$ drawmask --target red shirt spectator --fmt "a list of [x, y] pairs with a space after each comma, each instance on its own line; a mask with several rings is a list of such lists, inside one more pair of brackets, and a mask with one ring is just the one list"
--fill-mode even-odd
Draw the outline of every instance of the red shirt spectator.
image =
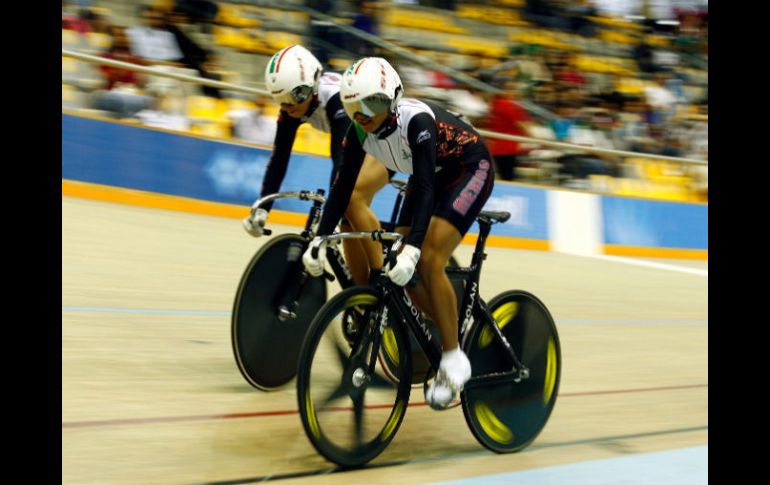
[[[487, 127], [491, 131], [520, 136], [528, 136], [527, 130], [522, 123], [527, 123], [533, 121], [528, 113], [518, 104], [511, 99], [502, 95], [494, 95], [489, 104], [490, 109], [487, 121]], [[522, 148], [519, 142], [488, 138], [487, 143], [492, 155], [516, 155], [528, 153], [528, 149]]]
[[569, 84], [583, 86], [586, 84], [586, 80], [584, 76], [579, 72], [568, 67], [564, 67], [557, 76], [557, 80]]
[[[124, 28], [119, 26], [114, 26], [111, 30], [113, 38], [113, 46], [103, 57], [115, 60], [129, 63], [142, 65], [146, 64], [143, 60], [131, 52]], [[138, 72], [110, 66], [102, 65], [100, 68], [107, 82], [105, 89], [110, 90], [114, 88], [116, 84], [122, 84], [134, 86], [141, 86], [143, 80]]]
[[88, 21], [81, 17], [81, 16], [69, 13], [62, 13], [62, 30], [72, 30], [77, 32], [82, 35], [87, 33], [91, 31], [91, 27]]

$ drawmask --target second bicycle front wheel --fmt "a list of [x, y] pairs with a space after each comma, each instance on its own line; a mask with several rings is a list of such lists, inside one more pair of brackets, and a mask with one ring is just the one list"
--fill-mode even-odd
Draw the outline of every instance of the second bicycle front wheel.
[[256, 253], [245, 271], [236, 294], [232, 315], [231, 328], [233, 352], [239, 369], [249, 384], [258, 389], [265, 391], [273, 390], [287, 383], [295, 376], [300, 347], [308, 327], [318, 309], [323, 305], [327, 297], [325, 280], [321, 278], [308, 278], [300, 294], [295, 318], [283, 320], [279, 319], [278, 308], [285, 299], [285, 295], [300, 278], [302, 271], [301, 256], [307, 244], [301, 236], [294, 234], [284, 234], [271, 239]]
[[[517, 382], [512, 378], [488, 381], [485, 385], [473, 385], [472, 381], [466, 384], [466, 388], [461, 394], [463, 411], [467, 422], [473, 434], [482, 445], [495, 452], [504, 453], [519, 451], [529, 445], [543, 429], [549, 418], [556, 401], [560, 379], [561, 361], [560, 343], [553, 319], [544, 304], [532, 294], [519, 290], [504, 292], [491, 300], [488, 306], [490, 313], [521, 364], [528, 369], [529, 375]], [[509, 352], [488, 323], [477, 321], [464, 339], [463, 348], [471, 363], [473, 377], [510, 372], [514, 364]]]
[[[352, 287], [339, 293], [320, 309], [309, 329], [302, 348], [297, 377], [297, 395], [301, 418], [306, 434], [317, 451], [328, 460], [345, 467], [361, 466], [373, 459], [383, 451], [394, 437], [405, 415], [410, 391], [411, 363], [408, 344], [401, 325], [381, 325], [384, 306], [375, 290], [369, 287]], [[387, 352], [389, 360], [398, 376], [396, 383], [381, 376], [382, 359], [377, 356], [382, 352]], [[356, 331], [346, 331], [352, 323]], [[387, 348], [381, 344], [387, 340]]]

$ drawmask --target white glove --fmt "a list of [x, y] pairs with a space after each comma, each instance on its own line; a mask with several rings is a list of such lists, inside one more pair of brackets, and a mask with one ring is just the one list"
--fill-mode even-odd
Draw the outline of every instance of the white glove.
[[263, 235], [264, 231], [264, 226], [269, 213], [265, 210], [259, 207], [256, 211], [253, 217], [250, 215], [242, 220], [243, 228], [250, 234], [255, 237], [259, 237]]
[[396, 265], [388, 271], [389, 278], [396, 284], [400, 286], [405, 286], [410, 280], [414, 272], [421, 253], [420, 249], [414, 246], [406, 244], [397, 257]]
[[[306, 270], [310, 275], [315, 277], [320, 276], [323, 272], [325, 259], [326, 245], [321, 237], [315, 237], [311, 242], [303, 255], [302, 260]], [[316, 257], [313, 257], [312, 252], [315, 247], [318, 251]]]

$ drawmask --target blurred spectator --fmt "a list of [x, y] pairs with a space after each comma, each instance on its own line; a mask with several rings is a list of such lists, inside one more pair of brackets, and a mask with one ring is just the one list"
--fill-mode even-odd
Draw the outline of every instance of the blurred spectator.
[[188, 34], [184, 31], [185, 26], [190, 24], [190, 18], [186, 12], [178, 7], [164, 15], [163, 28], [172, 34], [182, 54], [180, 61], [184, 66], [198, 71], [203, 75], [203, 70], [202, 65], [206, 62], [207, 51], [190, 38]]
[[658, 71], [658, 67], [654, 61], [654, 52], [652, 46], [648, 43], [645, 33], [637, 36], [638, 43], [634, 46], [631, 52], [632, 57], [636, 61], [639, 71], [646, 73], [653, 73]]
[[557, 141], [568, 141], [570, 130], [577, 122], [578, 116], [578, 107], [572, 103], [565, 100], [556, 99], [555, 109], [556, 119], [550, 122], [551, 127], [553, 131]]
[[586, 86], [586, 78], [582, 73], [570, 65], [570, 63], [565, 61], [557, 66], [557, 70], [553, 73], [555, 78], [559, 83], [580, 87]]
[[476, 123], [486, 115], [488, 111], [487, 103], [485, 102], [481, 91], [470, 87], [467, 89], [454, 89], [446, 90], [448, 98], [447, 102], [449, 110], [457, 112], [468, 118], [471, 123]]
[[[377, 14], [377, 2], [370, 0], [355, 0], [356, 13], [353, 18], [352, 27], [363, 31], [372, 35], [378, 35]], [[377, 46], [361, 38], [351, 35], [349, 38], [349, 43], [347, 47], [354, 51], [358, 57], [368, 57], [377, 55]]]
[[82, 9], [70, 2], [62, 1], [62, 29], [75, 31], [81, 34], [85, 34], [91, 31], [91, 27], [86, 17], [89, 11], [86, 9]]
[[[328, 69], [329, 63], [329, 52], [326, 46], [337, 34], [329, 35], [336, 30], [331, 22], [325, 20], [321, 20], [311, 17], [309, 25], [308, 37], [310, 41], [308, 46], [315, 56], [324, 67]], [[335, 2], [332, 0], [306, 0], [305, 6], [326, 15], [332, 16], [334, 13]]]
[[564, 54], [560, 51], [556, 49], [552, 48], [546, 48], [542, 53], [542, 58], [545, 65], [550, 72], [553, 73], [563, 64], [564, 60]]
[[[216, 81], [222, 81], [223, 79], [222, 73], [223, 69], [219, 55], [215, 54], [214, 52], [204, 53], [206, 60], [200, 67], [201, 77]], [[201, 86], [201, 89], [204, 96], [212, 97], [220, 99], [223, 97], [220, 89], [216, 87], [206, 86]]]
[[553, 111], [556, 105], [556, 93], [555, 82], [538, 82], [533, 88], [531, 97], [533, 102], [547, 110]]
[[111, 22], [108, 16], [100, 9], [94, 7], [88, 11], [85, 18], [89, 23], [92, 32], [106, 34], [110, 34], [110, 30]]
[[[503, 88], [502, 92], [488, 95], [489, 110], [482, 126], [491, 131], [519, 136], [531, 136], [529, 129], [532, 119], [524, 108], [515, 101], [519, 98], [514, 80], [494, 83]], [[495, 163], [495, 171], [501, 179], [510, 181], [517, 178], [516, 168], [519, 164], [521, 158], [530, 151], [520, 142], [491, 138], [486, 141]]]
[[564, 8], [564, 14], [569, 22], [570, 30], [575, 34], [586, 37], [593, 37], [596, 33], [596, 27], [589, 17], [597, 15], [597, 10], [591, 0], [575, 0], [566, 4]]
[[260, 96], [255, 99], [257, 108], [253, 110], [247, 109], [240, 109], [228, 111], [225, 115], [232, 120], [233, 137], [246, 142], [270, 146], [274, 143], [277, 126], [275, 117], [264, 115], [266, 103], [266, 99]]
[[568, 19], [562, 17], [562, 12], [559, 5], [555, 2], [551, 0], [526, 0], [522, 15], [523, 19], [542, 27], [553, 28], [566, 31], [570, 29], [570, 23]]
[[644, 107], [643, 101], [637, 97], [627, 97], [622, 105], [622, 110], [618, 116], [618, 121], [615, 127], [615, 138], [618, 149], [629, 151], [645, 152], [654, 150], [654, 141], [650, 136], [647, 124], [643, 115]]
[[518, 53], [514, 58], [514, 64], [518, 72], [518, 80], [531, 85], [551, 81], [553, 80], [553, 75], [539, 54], [540, 50], [540, 46], [527, 46]]
[[208, 0], [176, 0], [175, 3], [174, 10], [184, 13], [193, 23], [207, 25], [215, 20], [218, 14], [219, 8], [216, 2]]
[[164, 13], [154, 7], [144, 5], [139, 8], [143, 26], [127, 28], [127, 33], [131, 47], [131, 51], [136, 55], [148, 61], [163, 62], [181, 62], [184, 56], [176, 39], [172, 33], [165, 29], [164, 22]]
[[[610, 149], [615, 149], [611, 137], [611, 122], [602, 127], [601, 120], [597, 123], [594, 117], [598, 110], [581, 116], [578, 110], [578, 106], [570, 103], [558, 105], [557, 110], [558, 119], [551, 124], [557, 140], [583, 146]], [[560, 165], [560, 175], [565, 185], [580, 189], [587, 188], [586, 179], [593, 174], [613, 176], [618, 176], [620, 173], [618, 160], [612, 156], [573, 150], [563, 150], [563, 155], [559, 157], [557, 161]]]
[[146, 92], [152, 96], [152, 101], [150, 107], [138, 112], [135, 116], [143, 125], [157, 128], [161, 128], [176, 131], [190, 131], [190, 122], [185, 115], [185, 99], [181, 82], [172, 80], [165, 80], [163, 83], [149, 84]]
[[[94, 108], [107, 111], [117, 118], [124, 118], [133, 116], [140, 110], [148, 108], [151, 104], [151, 98], [143, 94], [144, 79], [139, 72], [103, 65], [99, 67], [105, 79], [105, 90], [95, 94]], [[103, 57], [133, 64], [145, 64], [141, 59], [131, 53], [124, 26], [111, 26], [110, 31], [112, 38], [112, 45]]]
[[677, 97], [668, 87], [669, 74], [665, 72], [660, 72], [655, 75], [653, 85], [645, 86], [644, 91], [646, 102], [652, 109], [654, 117], [652, 121], [653, 124], [664, 124], [675, 112], [677, 101]]

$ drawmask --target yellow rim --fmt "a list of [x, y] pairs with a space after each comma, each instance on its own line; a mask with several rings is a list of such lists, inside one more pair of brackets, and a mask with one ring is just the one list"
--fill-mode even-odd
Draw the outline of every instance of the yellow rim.
[[316, 438], [320, 438], [320, 430], [318, 424], [317, 419], [310, 395], [309, 390], [306, 394], [306, 406], [308, 419], [312, 433]]
[[394, 332], [392, 328], [388, 326], [389, 327], [385, 327], [383, 335], [383, 344], [386, 353], [388, 357], [394, 365], [399, 366], [399, 361], [398, 348]]
[[556, 383], [557, 369], [557, 364], [558, 366], [556, 351], [554, 340], [550, 337], [547, 347], [547, 361], [546, 368], [545, 385], [543, 397], [543, 402], [545, 406], [550, 400]]
[[345, 308], [349, 308], [353, 306], [360, 305], [369, 305], [373, 304], [377, 302], [377, 298], [375, 296], [366, 294], [362, 294], [360, 295], [356, 295], [348, 299], [345, 303]]
[[[501, 329], [511, 321], [518, 312], [519, 308], [518, 302], [509, 302], [502, 305], [495, 310], [492, 315], [497, 325]], [[488, 327], [484, 327], [481, 332], [478, 342], [478, 347], [482, 349], [489, 345], [492, 341], [493, 337], [493, 332]]]
[[514, 441], [514, 436], [511, 430], [503, 423], [498, 419], [487, 405], [481, 402], [474, 403], [474, 411], [479, 423], [486, 434], [493, 440], [504, 445], [509, 444]]
[[394, 431], [397, 424], [405, 408], [403, 401], [399, 400], [396, 404], [396, 408], [388, 421], [380, 436], [382, 441], [387, 440], [391, 436]]

